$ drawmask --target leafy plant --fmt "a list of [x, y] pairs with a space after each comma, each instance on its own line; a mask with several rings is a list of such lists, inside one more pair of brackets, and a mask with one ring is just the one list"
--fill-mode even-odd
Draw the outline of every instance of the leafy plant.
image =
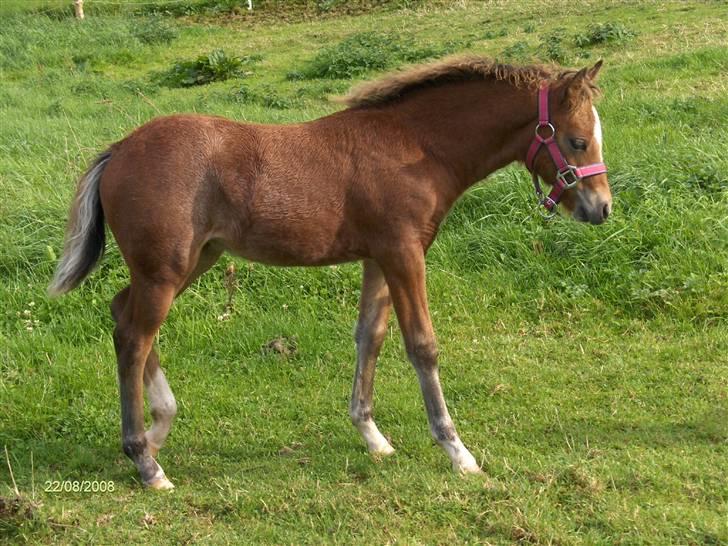
[[620, 23], [616, 22], [607, 22], [594, 24], [590, 26], [585, 34], [579, 34], [575, 36], [574, 41], [575, 45], [579, 47], [584, 47], [603, 43], [614, 42], [622, 42], [630, 39], [636, 36], [636, 33]]
[[372, 32], [363, 32], [352, 35], [338, 44], [320, 51], [308, 64], [301, 73], [307, 78], [351, 78], [373, 69], [384, 69], [390, 64], [390, 60], [400, 47], [388, 36]]
[[507, 47], [502, 51], [502, 55], [505, 60], [510, 61], [523, 61], [527, 59], [529, 55], [529, 48], [528, 44], [522, 41], [519, 41]]
[[567, 57], [567, 53], [564, 48], [563, 43], [563, 37], [565, 34], [565, 29], [561, 28], [557, 28], [542, 36], [539, 48], [542, 57], [549, 61], [552, 61], [561, 63], [565, 61]]
[[508, 35], [508, 30], [504, 27], [497, 31], [491, 30], [486, 31], [482, 36], [483, 38], [488, 40], [493, 39], [500, 37], [504, 37]]
[[260, 60], [259, 56], [240, 57], [228, 55], [223, 49], [216, 49], [207, 55], [203, 55], [192, 61], [184, 61], [178, 62], [166, 73], [161, 76], [160, 83], [169, 87], [187, 87], [206, 84], [217, 81], [223, 81], [231, 78], [244, 76], [244, 66]]
[[295, 105], [293, 100], [287, 97], [281, 95], [268, 85], [263, 88], [264, 93], [260, 98], [260, 103], [265, 107], [281, 110], [285, 110], [291, 108]]
[[306, 76], [301, 71], [293, 70], [295, 71], [290, 71], [286, 74], [285, 79], [289, 81], [298, 81], [306, 79]]
[[258, 100], [258, 96], [247, 86], [243, 85], [232, 93], [232, 96], [235, 102], [244, 103], [254, 103]]
[[257, 92], [246, 86], [242, 86], [233, 92], [232, 97], [235, 102], [246, 104], [257, 104], [269, 108], [280, 110], [285, 110], [296, 106], [298, 101], [280, 94], [272, 86], [263, 86], [261, 92]]

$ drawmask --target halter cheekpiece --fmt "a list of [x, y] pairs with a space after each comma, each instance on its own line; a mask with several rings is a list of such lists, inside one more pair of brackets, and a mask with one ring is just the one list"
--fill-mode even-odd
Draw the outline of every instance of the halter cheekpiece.
[[[549, 109], [549, 85], [544, 85], [539, 89], [538, 100], [538, 123], [535, 129], [535, 136], [528, 151], [526, 159], [526, 166], [531, 171], [535, 191], [539, 202], [547, 211], [545, 215], [549, 218], [555, 215], [556, 205], [560, 202], [562, 195], [565, 190], [574, 186], [582, 179], [607, 172], [607, 166], [601, 162], [579, 167], [568, 164], [560, 150], [555, 138], [556, 129], [550, 120]], [[557, 169], [556, 180], [549, 194], [545, 197], [541, 187], [538, 176], [534, 168], [534, 159], [543, 145], [547, 149]]]

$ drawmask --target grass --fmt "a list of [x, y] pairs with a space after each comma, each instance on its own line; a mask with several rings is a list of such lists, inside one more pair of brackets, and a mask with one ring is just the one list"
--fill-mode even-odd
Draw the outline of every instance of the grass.
[[353, 78], [374, 70], [381, 70], [406, 63], [412, 63], [442, 56], [468, 46], [464, 43], [450, 42], [437, 46], [416, 45], [414, 38], [404, 39], [399, 35], [376, 32], [361, 32], [350, 35], [340, 42], [323, 49], [312, 59], [305, 63], [302, 71], [295, 71], [288, 74], [287, 78], [292, 80], [325, 78], [330, 79], [346, 79]]
[[[20, 497], [16, 499], [7, 464], [0, 464], [0, 537], [11, 542], [398, 543], [720, 544], [728, 542], [728, 365], [728, 210], [726, 25], [718, 3], [550, 2], [547, 23], [542, 2], [512, 3], [399, 3], [356, 16], [334, 15], [278, 25], [203, 12], [180, 18], [112, 11], [78, 21], [17, 12], [0, 20], [0, 279], [0, 443], [6, 446]], [[351, 337], [359, 288], [359, 265], [314, 269], [276, 269], [225, 258], [177, 302], [158, 339], [162, 360], [179, 403], [179, 416], [160, 461], [178, 489], [164, 496], [143, 490], [121, 450], [109, 300], [127, 281], [124, 265], [113, 242], [100, 269], [78, 290], [55, 302], [43, 293], [55, 264], [76, 179], [93, 154], [155, 115], [183, 111], [209, 112], [245, 121], [276, 123], [312, 119], [337, 109], [326, 98], [378, 73], [375, 66], [329, 78], [290, 78], [358, 33], [400, 34], [409, 51], [454, 49], [496, 56], [507, 50], [524, 62], [551, 57], [543, 38], [563, 28], [558, 53], [568, 64], [582, 65], [604, 57], [600, 111], [616, 212], [606, 225], [596, 228], [561, 219], [545, 226], [535, 217], [527, 172], [514, 165], [471, 189], [453, 210], [428, 257], [429, 294], [440, 347], [444, 391], [464, 441], [483, 464], [485, 476], [459, 479], [430, 438], [415, 376], [405, 358], [394, 321], [381, 356], [376, 387], [376, 419], [397, 450], [395, 457], [375, 463], [348, 422], [347, 409], [354, 355]], [[240, 77], [182, 89], [161, 86], [156, 78], [182, 59], [196, 59], [219, 48], [240, 59], [256, 58]], [[113, 480], [113, 493], [48, 493], [46, 480]], [[592, 40], [582, 48], [574, 38], [599, 28], [624, 28], [635, 35], [628, 40]], [[230, 317], [220, 321], [228, 302], [224, 270], [231, 261], [238, 269]], [[288, 356], [264, 348], [277, 337], [296, 339]], [[404, 63], [397, 52], [386, 66]]]

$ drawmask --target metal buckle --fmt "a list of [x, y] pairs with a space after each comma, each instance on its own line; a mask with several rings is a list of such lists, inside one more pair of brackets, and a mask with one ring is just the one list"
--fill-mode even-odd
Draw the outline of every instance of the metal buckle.
[[[555, 134], [555, 128], [549, 121], [545, 124], [538, 124], [535, 129], [535, 136], [543, 142], [545, 142], [553, 138]], [[544, 127], [551, 129], [551, 135], [544, 137], [539, 134], [539, 130]]]
[[[574, 166], [568, 165], [564, 170], [557, 171], [556, 178], [562, 182], [565, 189], [571, 188], [575, 186], [581, 179], [577, 174]], [[571, 180], [568, 180], [568, 177], [571, 177]]]

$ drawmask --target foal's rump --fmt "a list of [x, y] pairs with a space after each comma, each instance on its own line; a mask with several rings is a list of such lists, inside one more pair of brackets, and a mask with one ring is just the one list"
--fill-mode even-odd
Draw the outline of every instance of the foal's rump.
[[[215, 155], [223, 139], [220, 127], [224, 120], [202, 116], [173, 116], [154, 119], [111, 147], [111, 155], [100, 184], [100, 200], [109, 226], [128, 265], [151, 276], [178, 277], [193, 268], [200, 250], [208, 240], [213, 239], [218, 228], [214, 212], [224, 200], [217, 182], [217, 170], [225, 167], [215, 165]], [[152, 264], [163, 264], [164, 270], [152, 270]]]

